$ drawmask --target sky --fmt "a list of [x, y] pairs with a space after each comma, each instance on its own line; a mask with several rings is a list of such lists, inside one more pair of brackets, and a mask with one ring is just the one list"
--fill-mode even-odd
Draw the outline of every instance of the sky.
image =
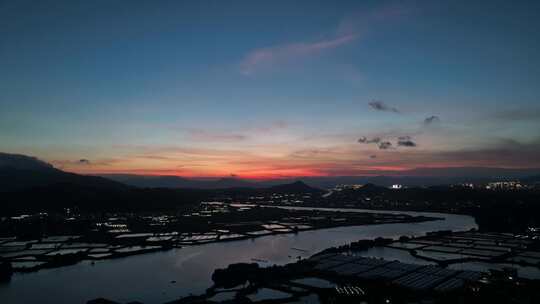
[[259, 179], [303, 176], [373, 175], [422, 167], [470, 167], [540, 168], [540, 2], [536, 1], [106, 1], [0, 1], [0, 151], [36, 156], [63, 170], [87, 174], [120, 173], [198, 177], [234, 176]]

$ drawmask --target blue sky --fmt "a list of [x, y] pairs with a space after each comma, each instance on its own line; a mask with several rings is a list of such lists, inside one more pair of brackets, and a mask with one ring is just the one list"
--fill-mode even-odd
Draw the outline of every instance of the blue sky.
[[[64, 169], [83, 173], [118, 172], [212, 176], [235, 174], [248, 177], [264, 176], [368, 174], [385, 170], [400, 170], [417, 167], [460, 166], [540, 167], [540, 85], [540, 33], [540, 4], [535, 1], [390, 1], [113, 1], [0, 1], [0, 150], [36, 155]], [[415, 146], [399, 146], [400, 137], [409, 137]], [[370, 144], [356, 142], [361, 137], [380, 139]], [[380, 149], [382, 140], [392, 143], [391, 149]], [[376, 109], [368, 104], [374, 101], [387, 107]], [[438, 117], [428, 124], [423, 121], [430, 116]]]

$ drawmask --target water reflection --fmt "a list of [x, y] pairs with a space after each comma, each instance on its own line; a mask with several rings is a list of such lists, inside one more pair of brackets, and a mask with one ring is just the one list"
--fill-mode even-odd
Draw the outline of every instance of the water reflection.
[[[269, 261], [262, 264], [282, 264], [294, 261], [297, 256], [307, 257], [327, 247], [341, 245], [364, 238], [387, 237], [396, 238], [402, 235], [417, 236], [436, 230], [466, 230], [477, 227], [473, 218], [468, 216], [410, 212], [402, 212], [408, 214], [444, 217], [445, 220], [420, 223], [387, 224], [337, 228], [309, 231], [292, 234], [267, 236], [255, 239], [194, 246], [112, 260], [98, 261], [93, 267], [88, 261], [71, 266], [25, 274], [15, 274], [9, 284], [0, 285], [0, 296], [3, 304], [16, 303], [42, 303], [44, 299], [52, 303], [84, 303], [91, 298], [104, 297], [121, 302], [138, 301], [146, 303], [163, 303], [186, 295], [202, 293], [211, 285], [211, 275], [215, 268], [222, 268], [232, 263], [243, 262], [253, 262], [253, 259]], [[292, 248], [303, 249], [299, 251]]]

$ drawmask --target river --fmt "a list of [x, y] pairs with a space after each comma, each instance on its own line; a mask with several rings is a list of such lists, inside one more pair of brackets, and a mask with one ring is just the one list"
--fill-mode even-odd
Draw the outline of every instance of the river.
[[186, 295], [203, 293], [212, 284], [211, 275], [216, 268], [223, 268], [231, 263], [260, 261], [262, 265], [281, 264], [295, 261], [297, 256], [307, 257], [328, 247], [344, 244], [361, 239], [381, 237], [396, 238], [402, 235], [419, 236], [431, 231], [440, 230], [466, 230], [477, 227], [473, 218], [469, 216], [437, 213], [380, 211], [357, 209], [339, 209], [317, 208], [324, 210], [334, 210], [382, 213], [397, 213], [445, 218], [443, 220], [415, 223], [384, 224], [334, 228], [301, 232], [294, 234], [271, 235], [250, 240], [244, 240], [193, 246], [111, 260], [97, 261], [93, 266], [88, 260], [75, 265], [23, 274], [15, 274], [9, 283], [0, 284], [0, 300], [1, 304], [22, 303], [48, 303], [63, 304], [84, 303], [91, 299], [102, 297], [123, 303], [131, 301], [140, 301], [147, 304], [167, 302]]

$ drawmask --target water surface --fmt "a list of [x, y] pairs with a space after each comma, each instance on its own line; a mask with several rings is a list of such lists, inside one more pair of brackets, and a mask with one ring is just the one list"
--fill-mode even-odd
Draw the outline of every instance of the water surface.
[[[0, 298], [2, 304], [20, 303], [47, 303], [64, 304], [83, 303], [94, 298], [103, 297], [123, 303], [136, 300], [145, 303], [163, 303], [186, 295], [203, 293], [212, 284], [211, 275], [216, 268], [222, 268], [232, 263], [243, 262], [253, 262], [252, 259], [263, 260], [262, 265], [292, 263], [298, 256], [307, 257], [319, 251], [332, 246], [342, 245], [360, 239], [380, 237], [396, 238], [402, 235], [419, 236], [433, 230], [466, 230], [477, 227], [471, 216], [413, 212], [392, 212], [416, 215], [441, 217], [445, 220], [415, 223], [384, 224], [334, 228], [301, 232], [297, 234], [272, 235], [249, 240], [244, 240], [193, 246], [111, 260], [98, 261], [93, 265], [86, 261], [70, 266], [24, 274], [15, 274], [10, 283], [0, 285]], [[380, 212], [360, 209], [343, 209], [343, 211]], [[306, 251], [299, 251], [291, 248], [298, 248]]]

